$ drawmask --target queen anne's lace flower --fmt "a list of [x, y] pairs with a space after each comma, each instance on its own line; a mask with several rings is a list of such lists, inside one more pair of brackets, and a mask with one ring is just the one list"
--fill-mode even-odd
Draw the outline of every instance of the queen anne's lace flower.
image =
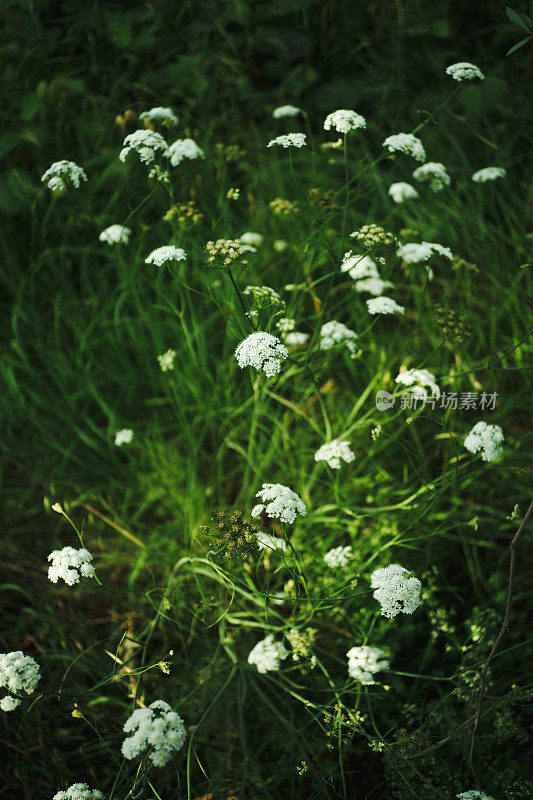
[[353, 129], [366, 128], [366, 119], [352, 110], [340, 109], [329, 114], [324, 121], [324, 129], [329, 131], [332, 127], [340, 133], [346, 133]]
[[259, 286], [254, 286], [250, 285], [245, 288], [243, 293], [244, 295], [252, 298], [254, 305], [260, 308], [267, 308], [273, 306], [278, 306], [285, 307], [285, 303], [281, 299], [278, 293], [273, 289], [265, 285]]
[[170, 127], [178, 125], [178, 118], [171, 108], [163, 107], [155, 107], [146, 112], [142, 112], [139, 117], [141, 121], [159, 124], [165, 127]]
[[413, 177], [420, 182], [429, 182], [430, 187], [435, 193], [450, 185], [451, 180], [444, 165], [439, 162], [428, 162], [413, 171]]
[[283, 337], [288, 333], [294, 330], [295, 326], [295, 321], [293, 318], [281, 317], [276, 322], [276, 327], [280, 334]]
[[284, 337], [284, 341], [287, 346], [302, 346], [308, 343], [309, 338], [309, 334], [297, 331], [288, 333]]
[[477, 790], [468, 790], [468, 791], [455, 795], [460, 800], [495, 800], [484, 792]]
[[324, 560], [329, 567], [333, 569], [346, 566], [353, 557], [351, 546], [344, 546], [346, 547], [339, 546], [328, 551], [324, 556]]
[[248, 664], [255, 665], [259, 673], [266, 673], [270, 671], [279, 671], [280, 667], [280, 662], [288, 656], [289, 652], [281, 642], [275, 642], [273, 635], [269, 635], [264, 639], [257, 643], [249, 654], [248, 659]]
[[404, 261], [409, 264], [414, 264], [427, 261], [436, 253], [450, 260], [454, 259], [452, 252], [449, 248], [436, 243], [423, 242], [421, 243], [407, 243], [399, 247], [397, 251], [398, 256]]
[[264, 503], [254, 506], [251, 512], [252, 517], [257, 517], [264, 511], [269, 518], [276, 518], [285, 523], [292, 524], [298, 515], [305, 516], [307, 512], [306, 506], [296, 493], [288, 487], [281, 484], [273, 484], [263, 483], [261, 490], [256, 493], [256, 497], [261, 499]]
[[395, 203], [399, 204], [411, 199], [415, 199], [419, 197], [418, 191], [410, 184], [405, 182], [392, 183], [389, 188], [388, 193]]
[[155, 766], [164, 766], [170, 759], [174, 753], [181, 749], [185, 741], [186, 731], [182, 718], [164, 701], [159, 700], [154, 702], [147, 708], [140, 708], [135, 710], [126, 722], [123, 728], [124, 732], [131, 735], [125, 739], [122, 745], [122, 754], [127, 759], [133, 759], [144, 753], [149, 753], [149, 757]]
[[130, 228], [117, 224], [110, 226], [101, 232], [99, 236], [99, 240], [109, 245], [114, 245], [121, 244], [128, 245], [131, 230]]
[[9, 712], [14, 710], [20, 705], [21, 701], [20, 699], [7, 695], [0, 700], [0, 710], [5, 712]]
[[279, 136], [270, 141], [266, 147], [270, 147], [278, 145], [284, 148], [287, 148], [292, 146], [300, 148], [306, 144], [306, 135], [302, 133], [290, 133], [288, 134]]
[[394, 382], [407, 386], [412, 387], [414, 394], [427, 400], [428, 393], [424, 387], [430, 388], [432, 397], [436, 398], [440, 398], [440, 389], [437, 384], [434, 375], [426, 369], [410, 369], [399, 373]]
[[355, 455], [351, 448], [349, 442], [337, 440], [333, 440], [321, 446], [314, 456], [315, 462], [326, 461], [332, 469], [340, 469], [341, 465], [341, 460], [347, 463], [351, 462], [355, 459]]
[[259, 247], [263, 242], [263, 237], [261, 234], [254, 232], [245, 232], [240, 238], [241, 244], [246, 245], [250, 245], [254, 247]]
[[173, 245], [168, 245], [157, 248], [149, 254], [145, 260], [145, 264], [152, 264], [160, 267], [169, 263], [182, 261], [186, 259], [186, 254], [184, 250]]
[[355, 351], [355, 341], [357, 338], [357, 334], [343, 324], [337, 321], [331, 321], [321, 326], [320, 337], [320, 348], [324, 350], [328, 350], [339, 344], [345, 345], [352, 355]]
[[204, 152], [191, 138], [189, 138], [175, 140], [169, 147], [170, 162], [173, 167], [178, 166], [182, 161], [187, 159], [192, 160], [205, 158]]
[[379, 296], [366, 301], [369, 314], [373, 315], [378, 314], [391, 314], [397, 312], [403, 314], [405, 313], [405, 307], [398, 304], [391, 298], [384, 296]]
[[84, 783], [77, 783], [72, 785], [65, 791], [59, 791], [54, 795], [53, 800], [104, 800], [104, 796], [102, 792], [96, 789], [90, 789], [88, 785]]
[[480, 453], [483, 460], [489, 462], [496, 460], [502, 454], [503, 450], [502, 444], [504, 440], [504, 435], [500, 426], [496, 425], [490, 425], [480, 420], [472, 429], [465, 439], [464, 446], [470, 453]]
[[370, 685], [375, 683], [374, 678], [374, 674], [381, 671], [389, 669], [389, 662], [384, 651], [379, 648], [363, 645], [351, 648], [347, 653], [348, 661], [348, 672], [351, 677], [357, 680], [364, 685]]
[[127, 444], [131, 442], [133, 437], [133, 430], [129, 429], [122, 429], [116, 433], [114, 443], [117, 446], [122, 446], [123, 444]]
[[290, 104], [276, 108], [272, 113], [273, 118], [278, 119], [288, 117], [292, 117], [296, 116], [301, 113], [301, 109]]
[[354, 287], [356, 292], [361, 293], [367, 292], [375, 296], [379, 296], [382, 295], [383, 291], [394, 287], [390, 281], [385, 281], [378, 277], [374, 277], [363, 280], [359, 280], [356, 282]]
[[420, 162], [424, 161], [426, 157], [426, 153], [421, 140], [412, 134], [400, 133], [387, 137], [382, 144], [391, 152], [402, 152], [410, 155]]
[[56, 583], [61, 578], [67, 585], [72, 586], [80, 581], [80, 577], [85, 577], [90, 578], [94, 577], [94, 568], [91, 563], [92, 557], [89, 551], [84, 548], [76, 549], [68, 546], [62, 549], [53, 551], [49, 554], [48, 559], [51, 563], [48, 572], [48, 577], [51, 582]]
[[66, 160], [61, 160], [52, 164], [41, 177], [41, 181], [55, 194], [62, 194], [69, 187], [79, 189], [82, 181], [87, 181], [87, 176], [84, 170], [74, 162]]
[[476, 78], [483, 80], [484, 76], [480, 69], [476, 66], [468, 62], [459, 62], [446, 67], [446, 74], [450, 75], [453, 79], [458, 81], [469, 80]]
[[235, 352], [235, 356], [240, 367], [243, 368], [250, 366], [265, 373], [268, 377], [272, 377], [281, 370], [281, 362], [288, 357], [288, 353], [287, 348], [276, 336], [262, 331], [258, 331], [251, 334], [238, 345]]
[[[34, 691], [40, 678], [39, 665], [32, 657], [24, 655], [22, 651], [12, 651], [14, 652], [0, 654], [0, 688], [4, 688], [15, 694], [23, 692], [29, 695]], [[8, 702], [3, 705], [13, 705]], [[12, 709], [3, 708], [4, 711]]]
[[162, 372], [165, 372], [174, 369], [174, 361], [177, 355], [177, 351], [173, 349], [168, 349], [164, 354], [156, 356]]
[[351, 278], [355, 280], [366, 278], [378, 278], [379, 274], [375, 262], [367, 255], [363, 256], [349, 251], [345, 253], [340, 268], [342, 272], [348, 272]]
[[124, 163], [131, 153], [136, 153], [141, 161], [147, 165], [151, 165], [155, 163], [157, 155], [161, 155], [166, 158], [169, 154], [169, 150], [165, 139], [157, 132], [150, 130], [138, 130], [124, 137], [123, 148], [118, 156]]
[[475, 172], [472, 176], [472, 181], [478, 183], [483, 183], [493, 181], [502, 178], [506, 177], [506, 170], [500, 167], [487, 167]]
[[219, 239], [215, 241], [207, 241], [205, 249], [206, 265], [210, 267], [221, 268], [230, 268], [234, 266], [245, 268], [248, 263], [248, 253], [257, 251], [253, 246], [243, 244], [238, 240], [231, 240]]
[[257, 543], [260, 550], [281, 550], [285, 552], [287, 549], [287, 543], [279, 537], [260, 531], [257, 534]]
[[390, 618], [394, 618], [400, 613], [411, 614], [418, 608], [420, 601], [421, 582], [415, 577], [411, 577], [407, 569], [397, 564], [393, 564], [385, 568], [380, 568], [374, 571], [371, 576], [371, 587], [375, 589], [373, 596], [381, 604], [381, 615]]

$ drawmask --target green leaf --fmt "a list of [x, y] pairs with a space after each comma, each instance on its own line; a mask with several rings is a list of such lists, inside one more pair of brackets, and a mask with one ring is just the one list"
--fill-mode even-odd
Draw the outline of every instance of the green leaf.
[[12, 133], [6, 133], [0, 137], [0, 158], [1, 158], [13, 149], [15, 148], [19, 140], [19, 135]]
[[508, 56], [517, 50], [533, 38], [533, 34], [519, 41], [516, 45], [515, 45], [511, 48], [510, 48], [506, 54], [506, 56]]
[[524, 19], [511, 8], [507, 5], [506, 9], [508, 17], [512, 22], [528, 32], [530, 29]]

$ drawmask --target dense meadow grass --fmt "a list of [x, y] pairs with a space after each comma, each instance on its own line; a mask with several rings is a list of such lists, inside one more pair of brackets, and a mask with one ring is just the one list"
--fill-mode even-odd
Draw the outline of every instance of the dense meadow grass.
[[[326, 798], [452, 800], [456, 797], [526, 800], [533, 792], [527, 755], [532, 695], [527, 573], [531, 563], [530, 529], [525, 525], [518, 545], [509, 625], [480, 684], [480, 676], [502, 626], [509, 590], [510, 544], [529, 508], [531, 489], [531, 388], [529, 359], [532, 297], [526, 112], [502, 101], [502, 64], [483, 61], [484, 81], [455, 82], [444, 68], [465, 55], [455, 50], [404, 105], [386, 84], [376, 97], [345, 105], [366, 116], [366, 127], [351, 131], [323, 130], [325, 113], [284, 92], [275, 99], [303, 107], [296, 117], [273, 119], [274, 102], [257, 103], [251, 119], [237, 102], [213, 117], [175, 102], [176, 126], [141, 120], [140, 112], [172, 102], [144, 90], [142, 103], [106, 99], [83, 105], [84, 125], [57, 106], [57, 121], [43, 102], [38, 130], [48, 132], [32, 174], [15, 164], [2, 188], [13, 190], [7, 223], [1, 226], [3, 306], [0, 397], [2, 493], [2, 654], [20, 650], [39, 664], [41, 677], [34, 691], [14, 711], [0, 712], [5, 757], [0, 797], [48, 798], [81, 781], [114, 799]], [[131, 758], [122, 752], [127, 718], [161, 699], [183, 718], [186, 740], [162, 767], [151, 762], [157, 746]], [[291, 345], [276, 375], [238, 365], [235, 348], [257, 329], [284, 339], [277, 322], [289, 318], [307, 339]], [[390, 564], [400, 564], [421, 582], [420, 603], [413, 613], [383, 616], [370, 576]], [[161, 156], [148, 166], [134, 153], [120, 161], [123, 138], [138, 129], [153, 129], [167, 140], [194, 138], [204, 155], [172, 166]], [[372, 315], [356, 280], [340, 266], [349, 251], [372, 259], [403, 312]], [[452, 180], [438, 192], [411, 175], [421, 162], [381, 146], [386, 136], [411, 131], [423, 141], [427, 162], [443, 163]], [[72, 586], [48, 580], [48, 553], [68, 546], [88, 548], [97, 574]], [[291, 487], [307, 511], [288, 524], [273, 516], [251, 514], [263, 483]], [[438, 401], [402, 408], [400, 373], [429, 369], [441, 394], [458, 393], [457, 408]], [[465, 438], [478, 421], [502, 427], [502, 455], [490, 462], [464, 448]], [[79, 188], [56, 194], [39, 181], [49, 164], [70, 158], [88, 173]], [[208, 262], [207, 242], [238, 239], [249, 231], [262, 237], [227, 269]], [[348, 673], [347, 651], [362, 646], [379, 647], [387, 664], [367, 682]], [[337, 469], [313, 457], [324, 443], [340, 439], [349, 443], [355, 457]], [[438, 243], [452, 252], [411, 264], [398, 254], [399, 246], [423, 242]], [[247, 660], [252, 649], [269, 635], [279, 644], [278, 659], [266, 672]], [[358, 336], [324, 350], [322, 327], [335, 320]], [[168, 244], [183, 249], [186, 258], [159, 266], [145, 262], [151, 252]], [[100, 232], [115, 224], [130, 228], [129, 242], [112, 246], [99, 240]], [[416, 187], [418, 198], [395, 204], [388, 191], [391, 184], [406, 181]], [[304, 147], [267, 147], [269, 140], [293, 130], [307, 135]], [[487, 166], [505, 167], [504, 179], [474, 183], [471, 174]], [[367, 224], [381, 226], [373, 241], [349, 237]], [[323, 556], [337, 548], [350, 548], [343, 563], [331, 565]], [[381, 411], [375, 403], [379, 390], [394, 395], [395, 405]], [[268, 301], [255, 302], [248, 286], [274, 289]], [[394, 85], [401, 85], [402, 56], [395, 53]], [[276, 537], [266, 549], [258, 547], [257, 531]], [[163, 370], [157, 358], [172, 349], [171, 368]], [[115, 436], [131, 429], [132, 439], [117, 446]], [[483, 409], [480, 396], [497, 397]]]

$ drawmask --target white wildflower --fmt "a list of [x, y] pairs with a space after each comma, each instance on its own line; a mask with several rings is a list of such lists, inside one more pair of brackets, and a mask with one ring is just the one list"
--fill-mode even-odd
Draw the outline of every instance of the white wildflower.
[[292, 524], [298, 515], [305, 516], [307, 512], [306, 506], [296, 493], [288, 487], [281, 484], [273, 484], [263, 483], [261, 490], [256, 493], [256, 497], [260, 498], [264, 503], [254, 506], [251, 512], [252, 517], [257, 517], [264, 511], [269, 518], [276, 518], [285, 523]]
[[194, 160], [198, 158], [201, 159], [205, 158], [204, 152], [191, 138], [188, 138], [175, 140], [169, 147], [169, 153], [171, 166], [178, 166], [184, 159]]
[[398, 374], [395, 380], [396, 383], [411, 387], [416, 390], [423, 390], [414, 392], [423, 399], [427, 399], [428, 393], [423, 387], [428, 387], [431, 391], [431, 396], [437, 399], [440, 398], [441, 393], [436, 381], [435, 377], [432, 373], [425, 369], [410, 369]]
[[405, 313], [405, 307], [398, 304], [391, 298], [384, 296], [379, 296], [366, 301], [368, 311], [371, 315], [380, 314], [391, 314], [397, 312], [403, 314]]
[[124, 137], [123, 148], [118, 156], [124, 163], [131, 153], [135, 153], [139, 156], [140, 161], [148, 165], [154, 164], [158, 153], [164, 157], [168, 157], [169, 153], [168, 147], [164, 138], [157, 132], [150, 130], [138, 130]]
[[83, 181], [87, 181], [87, 176], [84, 170], [74, 162], [66, 160], [61, 160], [52, 164], [41, 177], [41, 181], [55, 194], [62, 194], [68, 187], [78, 189]]
[[391, 152], [402, 152], [410, 155], [420, 162], [424, 161], [426, 157], [425, 150], [420, 139], [412, 134], [400, 133], [387, 137], [382, 144]]
[[302, 133], [290, 133], [288, 134], [279, 136], [270, 141], [266, 147], [270, 147], [278, 145], [284, 148], [287, 148], [292, 146], [300, 148], [306, 144], [306, 135]]
[[145, 260], [145, 264], [152, 264], [160, 267], [166, 264], [174, 262], [178, 262], [186, 259], [186, 254], [184, 250], [173, 245], [168, 245], [157, 248], [149, 254]]
[[228, 190], [226, 194], [226, 198], [232, 200], [238, 200], [240, 196], [240, 188], [237, 188], [233, 187], [229, 189]]
[[333, 440], [322, 445], [314, 455], [315, 462], [326, 461], [332, 469], [340, 469], [341, 465], [341, 460], [347, 463], [351, 462], [355, 459], [355, 455], [351, 448], [349, 442], [337, 440]]
[[104, 796], [102, 792], [96, 789], [91, 789], [86, 783], [77, 783], [72, 785], [65, 791], [59, 791], [54, 795], [53, 800], [104, 800]]
[[302, 346], [308, 343], [309, 338], [309, 334], [297, 331], [288, 333], [284, 337], [284, 341], [287, 346]]
[[288, 350], [277, 337], [268, 333], [262, 331], [258, 331], [251, 334], [242, 341], [236, 349], [235, 356], [240, 367], [243, 368], [250, 366], [265, 373], [268, 377], [272, 377], [281, 370], [281, 362], [288, 357]]
[[270, 287], [265, 285], [259, 286], [250, 285], [245, 287], [243, 294], [252, 298], [254, 303], [260, 308], [266, 308], [272, 306], [280, 306], [285, 307], [285, 303], [281, 299], [279, 293]]
[[264, 639], [257, 643], [249, 654], [248, 659], [248, 664], [255, 665], [259, 673], [266, 673], [270, 671], [278, 671], [280, 668], [280, 662], [288, 656], [289, 652], [281, 642], [275, 642], [273, 635], [269, 635]]
[[133, 437], [133, 430], [129, 429], [122, 429], [116, 433], [114, 443], [117, 446], [122, 446], [123, 444], [127, 444], [131, 442]]
[[485, 792], [477, 790], [468, 790], [468, 791], [455, 795], [460, 800], [493, 800], [495, 799], [485, 793]]
[[328, 350], [339, 344], [345, 345], [349, 352], [353, 355], [355, 351], [355, 341], [357, 338], [357, 334], [343, 324], [337, 321], [330, 321], [322, 326], [320, 332], [320, 348], [324, 350]]
[[122, 754], [127, 759], [134, 759], [145, 753], [149, 753], [149, 757], [155, 766], [163, 766], [169, 761], [173, 754], [181, 749], [186, 739], [186, 730], [182, 719], [166, 702], [159, 700], [154, 702], [147, 708], [140, 708], [135, 710], [126, 722], [123, 728], [124, 732], [131, 735], [125, 739], [122, 745]]
[[285, 552], [287, 549], [287, 543], [279, 537], [260, 531], [261, 532], [257, 532], [257, 543], [260, 550], [281, 550]]
[[450, 260], [453, 259], [452, 251], [448, 248], [437, 243], [424, 242], [420, 243], [406, 243], [398, 248], [397, 253], [402, 260], [409, 264], [414, 264], [427, 261], [436, 253]]
[[280, 253], [284, 252], [287, 248], [288, 247], [288, 243], [284, 240], [275, 240], [273, 243], [273, 248], [275, 252]]
[[340, 133], [346, 133], [352, 130], [363, 128], [366, 128], [366, 119], [352, 110], [340, 109], [329, 114], [324, 121], [324, 129], [329, 130], [333, 128]]
[[156, 356], [162, 372], [165, 372], [174, 369], [174, 361], [177, 355], [177, 351], [173, 349], [168, 349], [164, 354]]
[[348, 661], [348, 672], [351, 677], [357, 680], [364, 685], [371, 685], [375, 683], [374, 678], [375, 673], [389, 669], [389, 662], [384, 651], [379, 648], [363, 645], [351, 648], [347, 653]]
[[7, 695], [0, 700], [0, 710], [5, 712], [9, 712], [14, 710], [20, 705], [21, 701], [19, 698], [14, 697]]
[[263, 236], [257, 232], [253, 232], [249, 231], [244, 233], [239, 240], [241, 244], [254, 246], [255, 247], [259, 247], [263, 242]]
[[353, 557], [352, 549], [350, 545], [345, 547], [339, 546], [328, 551], [324, 556], [324, 560], [329, 567], [333, 569], [346, 566]]
[[280, 106], [273, 110], [272, 114], [273, 118], [277, 119], [296, 116], [303, 111], [295, 106], [289, 104], [289, 105]]
[[351, 278], [355, 280], [366, 278], [379, 278], [378, 270], [375, 262], [367, 255], [363, 256], [349, 251], [345, 253], [340, 268], [342, 272], [348, 272]]
[[49, 554], [48, 559], [51, 563], [48, 572], [48, 577], [51, 582], [56, 583], [61, 578], [67, 585], [72, 586], [80, 581], [81, 576], [90, 578], [94, 577], [94, 568], [91, 563], [92, 557], [89, 551], [84, 548], [78, 549], [67, 546], [60, 550], [55, 550]]
[[101, 232], [99, 236], [99, 240], [109, 245], [114, 245], [121, 244], [128, 245], [131, 230], [130, 228], [117, 224], [110, 226]]
[[375, 589], [373, 596], [381, 604], [381, 615], [390, 618], [394, 618], [400, 613], [411, 614], [418, 608], [420, 601], [421, 583], [416, 577], [412, 576], [406, 568], [396, 564], [393, 564], [385, 568], [380, 568], [374, 571], [371, 576], [371, 587]]
[[478, 67], [468, 62], [459, 62], [446, 67], [446, 74], [450, 75], [455, 81], [471, 80], [475, 78], [482, 80], [484, 79], [484, 75]]
[[413, 171], [413, 177], [420, 182], [429, 182], [430, 187], [435, 193], [450, 185], [451, 180], [444, 165], [439, 162], [428, 162]]
[[375, 296], [379, 296], [382, 295], [383, 291], [394, 287], [390, 281], [385, 281], [378, 277], [372, 277], [367, 279], [357, 281], [354, 287], [356, 292], [360, 293], [367, 292]]
[[22, 651], [14, 651], [9, 653], [0, 653], [0, 688], [4, 688], [15, 694], [25, 692], [29, 695], [34, 691], [40, 678], [39, 665], [32, 657], [24, 655]]
[[295, 326], [295, 320], [292, 318], [280, 317], [276, 322], [276, 327], [282, 337], [286, 338], [285, 337], [286, 334], [294, 330]]
[[399, 204], [411, 199], [415, 199], [419, 197], [418, 191], [410, 184], [405, 182], [392, 183], [389, 188], [388, 193], [395, 203]]
[[502, 454], [503, 450], [502, 444], [504, 440], [504, 435], [500, 426], [488, 424], [480, 420], [472, 429], [465, 439], [464, 446], [470, 453], [480, 453], [483, 460], [489, 462], [496, 460]]
[[478, 183], [483, 183], [493, 181], [502, 178], [506, 177], [506, 170], [500, 167], [487, 167], [475, 172], [472, 176], [472, 181]]
[[178, 125], [178, 118], [171, 108], [163, 107], [155, 107], [146, 112], [142, 112], [139, 117], [141, 121], [145, 122], [145, 126], [147, 122], [160, 124], [165, 127], [170, 127]]

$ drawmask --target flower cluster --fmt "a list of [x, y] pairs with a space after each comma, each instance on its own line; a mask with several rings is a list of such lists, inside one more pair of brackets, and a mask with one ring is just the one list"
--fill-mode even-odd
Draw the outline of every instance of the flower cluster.
[[[25, 656], [22, 651], [12, 651], [14, 652], [0, 654], [0, 688], [4, 688], [13, 693], [17, 693], [24, 692], [29, 695], [33, 692], [40, 678], [39, 666], [35, 660], [29, 656]], [[0, 708], [4, 711], [10, 711], [17, 707], [20, 703], [19, 698], [13, 698], [8, 695], [3, 698], [0, 702]]]
[[390, 618], [395, 618], [399, 613], [412, 614], [418, 608], [420, 601], [421, 583], [416, 577], [412, 576], [406, 568], [396, 564], [393, 564], [385, 568], [379, 568], [371, 574], [371, 586], [374, 590], [373, 597], [381, 604], [381, 615]]
[[478, 67], [468, 62], [459, 62], [446, 67], [446, 74], [450, 75], [455, 81], [471, 80], [475, 78], [482, 80], [484, 79], [484, 75]]
[[260, 531], [256, 533], [257, 543], [260, 550], [280, 550], [284, 552], [287, 550], [287, 543], [279, 537]]
[[204, 152], [191, 138], [189, 138], [175, 140], [168, 148], [171, 166], [178, 166], [184, 159], [192, 160], [205, 158]]
[[254, 524], [247, 520], [242, 509], [237, 508], [231, 511], [223, 510], [216, 511], [212, 517], [212, 525], [201, 526], [202, 532], [214, 539], [218, 552], [223, 558], [240, 563], [255, 560], [261, 548], [258, 539], [259, 532]]
[[273, 484], [263, 483], [261, 490], [256, 493], [256, 497], [260, 498], [264, 502], [255, 506], [251, 512], [252, 517], [257, 517], [264, 511], [268, 517], [278, 519], [282, 522], [288, 524], [292, 524], [298, 515], [305, 516], [307, 512], [306, 506], [296, 493], [288, 487], [281, 484]]
[[376, 263], [367, 255], [363, 256], [349, 251], [345, 253], [340, 268], [342, 272], [348, 272], [351, 278], [355, 280], [366, 278], [378, 278], [379, 274]]
[[41, 181], [55, 194], [62, 194], [69, 187], [79, 189], [82, 181], [87, 181], [87, 176], [84, 170], [74, 162], [66, 160], [61, 160], [52, 164], [41, 177]]
[[391, 152], [402, 152], [410, 155], [417, 160], [421, 162], [425, 161], [426, 155], [424, 147], [420, 139], [412, 134], [400, 133], [387, 137], [382, 144]]
[[477, 183], [481, 183], [490, 182], [502, 178], [506, 177], [506, 170], [500, 167], [487, 167], [475, 172], [472, 176], [472, 181]]
[[262, 286], [248, 286], [244, 289], [243, 294], [248, 297], [252, 298], [254, 306], [258, 308], [266, 308], [274, 306], [285, 308], [285, 303], [281, 299], [278, 293], [270, 287], [264, 285]]
[[263, 236], [257, 232], [253, 232], [249, 231], [244, 233], [240, 238], [241, 244], [256, 247], [260, 247], [263, 242]]
[[358, 241], [366, 248], [370, 250], [385, 249], [394, 244], [395, 238], [393, 234], [384, 230], [382, 227], [372, 223], [372, 224], [362, 226], [359, 230], [352, 232], [350, 236]]
[[427, 389], [429, 389], [433, 398], [440, 398], [441, 392], [436, 382], [435, 377], [432, 373], [425, 369], [409, 369], [398, 374], [394, 382], [410, 387], [412, 394], [424, 400], [428, 397]]
[[256, 251], [248, 245], [244, 245], [238, 240], [219, 239], [215, 241], [208, 241], [205, 247], [205, 258], [207, 266], [218, 268], [230, 268], [234, 266], [238, 266], [244, 269], [248, 264], [248, 253]]
[[203, 218], [203, 214], [197, 209], [193, 201], [188, 201], [187, 203], [178, 205], [173, 205], [165, 214], [163, 218], [164, 220], [172, 223], [176, 220], [178, 224], [181, 228], [185, 228], [191, 225], [195, 225], [201, 222]]
[[342, 323], [335, 321], [330, 321], [322, 326], [320, 332], [320, 348], [323, 350], [328, 350], [339, 344], [345, 345], [349, 352], [353, 355], [355, 352], [355, 341], [357, 338], [357, 334]]
[[173, 245], [168, 245], [157, 248], [149, 254], [145, 260], [145, 264], [152, 264], [159, 267], [164, 266], [165, 264], [182, 261], [186, 259], [186, 254], [184, 250]]
[[117, 432], [115, 436], [114, 444], [119, 447], [124, 444], [128, 444], [132, 441], [133, 435], [133, 429], [122, 429]]
[[462, 793], [457, 794], [456, 797], [460, 800], [495, 800], [484, 792], [477, 790], [469, 790]]
[[340, 469], [342, 460], [347, 463], [351, 462], [355, 459], [355, 455], [351, 448], [349, 442], [337, 440], [333, 440], [321, 446], [314, 456], [315, 462], [326, 461], [332, 469]]
[[251, 334], [238, 345], [235, 352], [235, 356], [240, 367], [243, 368], [250, 366], [265, 373], [268, 377], [272, 377], [281, 370], [281, 362], [288, 357], [288, 352], [286, 346], [275, 336], [266, 332], [258, 331]]
[[378, 296], [370, 299], [366, 301], [369, 314], [373, 315], [380, 314], [391, 314], [397, 312], [401, 314], [405, 314], [405, 307], [400, 305], [390, 298], [385, 296]]
[[146, 127], [149, 127], [149, 123], [154, 123], [159, 124], [165, 127], [172, 127], [178, 125], [178, 118], [171, 108], [164, 107], [155, 107], [146, 112], [142, 112], [139, 116], [140, 120], [144, 122]]
[[276, 198], [269, 203], [270, 209], [275, 216], [284, 217], [288, 217], [299, 213], [299, 205], [297, 201], [292, 201], [281, 198]]
[[339, 546], [328, 551], [325, 555], [323, 560], [329, 567], [333, 569], [346, 566], [349, 562], [353, 555], [351, 546]]
[[276, 322], [276, 327], [282, 337], [294, 330], [296, 322], [293, 318], [280, 317]]
[[317, 630], [312, 628], [306, 628], [304, 632], [295, 628], [291, 628], [285, 635], [290, 643], [292, 650], [292, 657], [293, 661], [299, 661], [307, 658], [311, 655], [311, 668], [316, 667], [316, 656], [311, 654], [311, 650]]
[[296, 116], [301, 113], [301, 109], [292, 105], [288, 104], [289, 105], [280, 106], [273, 110], [272, 115], [274, 119], [277, 119]]
[[177, 351], [173, 349], [168, 349], [164, 354], [156, 356], [162, 373], [174, 369], [174, 361], [177, 355]]
[[465, 439], [464, 446], [470, 453], [480, 453], [483, 460], [489, 462], [496, 460], [502, 454], [503, 450], [502, 444], [504, 440], [504, 435], [500, 426], [488, 424], [480, 420], [472, 429]]
[[126, 722], [123, 728], [124, 732], [131, 735], [125, 739], [122, 745], [122, 754], [127, 759], [133, 759], [145, 753], [149, 753], [149, 758], [155, 766], [164, 766], [170, 759], [174, 753], [181, 749], [185, 741], [186, 731], [183, 721], [178, 713], [174, 712], [166, 702], [160, 700], [152, 703], [149, 707], [136, 709]]
[[268, 143], [267, 147], [277, 146], [278, 145], [284, 148], [288, 148], [292, 146], [300, 148], [306, 144], [306, 135], [302, 133], [288, 133], [290, 134], [281, 135], [275, 138]]
[[77, 550], [67, 546], [60, 550], [55, 550], [49, 554], [48, 559], [51, 563], [48, 572], [48, 577], [51, 582], [56, 583], [61, 578], [67, 585], [72, 586], [79, 582], [81, 577], [85, 577], [90, 578], [94, 577], [94, 568], [91, 563], [92, 557], [89, 551], [83, 548]]
[[352, 110], [340, 109], [329, 114], [324, 121], [324, 129], [329, 130], [333, 128], [340, 133], [347, 133], [351, 130], [366, 128], [366, 119]]
[[404, 182], [395, 182], [389, 188], [388, 193], [395, 203], [399, 204], [411, 199], [417, 199], [419, 196], [418, 192], [411, 184]]
[[110, 226], [101, 232], [99, 236], [99, 240], [109, 245], [128, 244], [131, 232], [130, 228], [117, 224]]
[[287, 346], [295, 347], [302, 346], [306, 345], [309, 339], [309, 334], [302, 332], [290, 332], [284, 335], [284, 341]]
[[280, 667], [280, 662], [288, 656], [289, 652], [282, 643], [275, 641], [273, 635], [269, 635], [264, 639], [258, 642], [251, 651], [248, 656], [248, 664], [255, 665], [259, 673], [266, 673], [270, 671], [279, 671]]
[[406, 243], [398, 248], [397, 253], [400, 258], [408, 264], [415, 264], [429, 260], [435, 253], [450, 260], [454, 259], [450, 249], [437, 243], [422, 242], [420, 243]]
[[77, 783], [72, 785], [65, 791], [59, 791], [54, 795], [53, 800], [104, 800], [104, 796], [102, 792], [96, 789], [90, 789], [86, 783]]
[[353, 647], [347, 652], [348, 662], [348, 672], [350, 676], [364, 685], [371, 685], [375, 683], [374, 678], [374, 674], [381, 671], [389, 669], [389, 662], [386, 658], [385, 652], [379, 648], [363, 645]]
[[355, 284], [355, 291], [359, 293], [368, 293], [375, 296], [381, 296], [383, 291], [393, 287], [393, 284], [389, 281], [384, 281], [379, 276], [362, 280], [358, 280]]
[[451, 180], [444, 165], [439, 162], [428, 162], [413, 171], [413, 177], [420, 182], [429, 182], [430, 187], [434, 192], [438, 192], [450, 185]]
[[154, 164], [158, 155], [160, 155], [166, 158], [169, 154], [167, 143], [160, 133], [150, 130], [138, 130], [124, 137], [123, 148], [118, 156], [124, 163], [131, 153], [136, 153], [141, 162], [150, 165]]

